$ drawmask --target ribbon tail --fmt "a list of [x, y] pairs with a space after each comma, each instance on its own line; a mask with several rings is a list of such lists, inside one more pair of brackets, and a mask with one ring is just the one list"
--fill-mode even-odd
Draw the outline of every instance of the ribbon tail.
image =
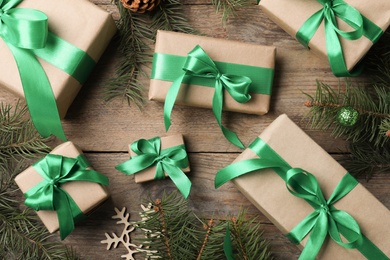
[[18, 67], [26, 101], [28, 106], [33, 123], [40, 135], [46, 138], [52, 134], [65, 141], [67, 140], [63, 129], [54, 95], [48, 79], [41, 65], [31, 51], [24, 49], [20, 49], [10, 44], [7, 44], [13, 54]]
[[224, 238], [224, 242], [223, 246], [225, 255], [227, 259], [228, 260], [232, 260], [236, 259], [234, 257], [232, 243], [230, 233], [229, 223], [228, 222], [226, 229], [226, 233]]
[[164, 121], [165, 129], [167, 132], [171, 124], [171, 114], [181, 85], [183, 80], [186, 75], [185, 72], [184, 74], [175, 80], [172, 84], [167, 93], [164, 105]]
[[69, 195], [69, 194], [62, 190], [56, 190], [58, 197], [54, 202], [54, 206], [57, 213], [59, 223], [60, 237], [62, 241], [74, 230], [75, 224], [75, 219], [79, 219], [83, 218], [83, 214], [77, 205], [74, 201]]
[[168, 174], [171, 179], [185, 198], [187, 198], [189, 195], [192, 184], [191, 182], [184, 172], [180, 169], [178, 167], [165, 164], [164, 166], [165, 170]]
[[221, 121], [222, 115], [223, 97], [223, 93], [222, 84], [218, 79], [215, 85], [215, 92], [213, 98], [212, 105], [212, 109], [215, 117], [220, 127], [222, 132], [226, 139], [236, 146], [242, 149], [246, 148], [245, 147], [239, 139], [236, 133], [235, 133], [223, 126]]

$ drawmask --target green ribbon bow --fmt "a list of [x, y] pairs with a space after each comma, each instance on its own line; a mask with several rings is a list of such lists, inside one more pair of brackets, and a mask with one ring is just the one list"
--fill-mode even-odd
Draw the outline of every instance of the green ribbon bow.
[[98, 183], [104, 185], [108, 185], [108, 178], [105, 176], [93, 170], [86, 170], [89, 164], [85, 157], [81, 155], [76, 158], [70, 158], [59, 155], [49, 154], [47, 156], [33, 165], [34, 168], [44, 179], [29, 190], [24, 194], [26, 198], [25, 205], [37, 211], [44, 210], [57, 211], [61, 239], [63, 239], [73, 231], [75, 223], [86, 217], [76, 203], [65, 190], [61, 188], [62, 184], [73, 181], [85, 181]]
[[214, 86], [215, 90], [212, 103], [212, 107], [214, 115], [225, 137], [233, 144], [241, 148], [245, 148], [236, 134], [223, 126], [221, 121], [224, 95], [224, 90], [227, 90], [230, 95], [238, 102], [243, 103], [249, 101], [251, 97], [248, 93], [249, 87], [252, 81], [249, 77], [236, 75], [224, 74], [220, 72], [215, 64], [203, 49], [198, 44], [188, 55], [185, 62], [182, 75], [175, 80], [168, 91], [164, 107], [164, 122], [167, 132], [171, 124], [170, 116], [181, 85], [186, 77], [197, 77], [216, 80]]
[[181, 169], [188, 167], [189, 163], [187, 154], [184, 145], [180, 145], [164, 149], [161, 149], [161, 140], [159, 137], [155, 137], [149, 140], [143, 139], [133, 142], [130, 147], [137, 155], [131, 158], [127, 161], [116, 166], [116, 169], [128, 175], [134, 174], [152, 166], [156, 166], [156, 170], [154, 179], [165, 179], [165, 172], [170, 177], [184, 197], [187, 198], [190, 192], [191, 186], [191, 182], [189, 179]]
[[48, 17], [42, 12], [37, 10], [26, 8], [14, 8], [23, 0], [2, 0], [0, 3], [0, 36], [11, 50], [17, 65], [25, 96], [32, 120], [39, 133], [45, 138], [53, 134], [65, 141], [66, 137], [64, 133], [59, 115], [57, 106], [51, 86], [46, 74], [37, 58], [37, 56], [72, 76], [81, 83], [83, 83], [95, 65], [95, 61], [87, 54], [83, 51], [58, 37], [48, 31]]
[[226, 229], [226, 234], [225, 234], [223, 246], [226, 259], [229, 260], [234, 260], [234, 256], [232, 242], [231, 238], [230, 231], [229, 223], [228, 222]]
[[[344, 176], [336, 187], [329, 199], [325, 200], [323, 193], [317, 180], [312, 174], [299, 168], [293, 168], [282, 158], [266, 143], [258, 137], [249, 147], [253, 151], [260, 157], [237, 162], [230, 165], [218, 171], [215, 180], [215, 187], [217, 188], [228, 181], [250, 172], [271, 168], [285, 181], [287, 189], [295, 196], [305, 199], [314, 209], [313, 211], [286, 235], [292, 242], [297, 244], [309, 234], [309, 238], [304, 249], [301, 254], [299, 259], [315, 259], [324, 242], [327, 234], [339, 245], [349, 249], [356, 248], [360, 252], [368, 259], [390, 259], [367, 238], [361, 232], [358, 224], [351, 215], [344, 211], [336, 209], [333, 204], [349, 193], [359, 183], [348, 173]], [[339, 235], [341, 234], [348, 242], [344, 242]]]
[[[338, 77], [347, 76], [358, 76], [361, 72], [361, 67], [351, 72], [349, 72], [346, 66], [340, 41], [338, 35], [348, 40], [356, 40], [363, 36], [364, 36], [374, 43], [378, 40], [383, 33], [382, 29], [365, 17], [357, 10], [353, 7], [349, 5], [342, 0], [317, 0], [323, 7], [306, 20], [296, 34], [296, 38], [307, 48], [310, 41], [324, 19], [327, 52], [329, 61], [333, 74]], [[351, 31], [343, 31], [338, 28], [336, 17], [340, 18], [354, 29]]]

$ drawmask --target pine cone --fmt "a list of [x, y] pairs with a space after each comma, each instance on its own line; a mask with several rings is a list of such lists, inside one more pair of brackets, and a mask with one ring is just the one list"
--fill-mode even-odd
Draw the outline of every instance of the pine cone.
[[126, 8], [133, 12], [144, 13], [147, 11], [151, 11], [160, 4], [160, 0], [120, 0], [125, 8]]

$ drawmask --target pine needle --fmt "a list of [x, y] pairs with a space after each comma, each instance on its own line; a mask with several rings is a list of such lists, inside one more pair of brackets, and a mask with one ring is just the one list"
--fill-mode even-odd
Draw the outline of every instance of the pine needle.
[[233, 16], [234, 17], [239, 9], [245, 7], [256, 4], [254, 0], [211, 0], [212, 5], [214, 5], [214, 9], [215, 7], [217, 13], [222, 13], [222, 24], [225, 26], [229, 18]]

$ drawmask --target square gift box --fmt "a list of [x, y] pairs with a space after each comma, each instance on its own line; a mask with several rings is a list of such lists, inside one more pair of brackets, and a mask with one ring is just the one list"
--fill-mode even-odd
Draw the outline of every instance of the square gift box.
[[[102, 185], [98, 183], [86, 181], [70, 181], [61, 185], [61, 188], [66, 191], [75, 202], [82, 212], [86, 215], [88, 214], [105, 201], [109, 196], [108, 190]], [[15, 181], [23, 193], [25, 193], [42, 181], [43, 181], [43, 177], [35, 170], [33, 166], [31, 166], [16, 176]], [[51, 234], [59, 229], [59, 223], [56, 211], [44, 210], [38, 210], [37, 214]], [[59, 155], [71, 158], [75, 158], [83, 154], [81, 150], [71, 142], [66, 142], [54, 148], [50, 154]], [[90, 166], [86, 169], [92, 169]]]
[[[97, 63], [116, 31], [116, 26], [110, 14], [100, 8], [87, 0], [58, 0], [54, 1], [34, 0], [23, 0], [16, 8], [29, 8], [38, 10], [44, 13], [48, 16], [48, 21], [49, 31], [82, 50], [88, 54]], [[81, 83], [65, 72], [43, 60], [39, 59], [51, 85], [59, 112], [60, 117], [63, 118], [72, 102], [81, 88]], [[17, 65], [11, 52], [1, 37], [0, 40], [0, 86], [4, 87], [20, 97], [24, 97], [24, 93]], [[82, 75], [83, 77], [89, 75]]]
[[[312, 0], [261, 0], [259, 4], [264, 13], [273, 21], [293, 37], [295, 38], [297, 32], [307, 19], [323, 7], [318, 1]], [[367, 1], [359, 0], [345, 0], [344, 2], [353, 7], [372, 22], [384, 31], [390, 26], [390, 1], [386, 0]], [[352, 70], [358, 62], [362, 59], [374, 43], [364, 36], [354, 40], [348, 40], [342, 37], [336, 35], [340, 40], [345, 61], [348, 71]], [[312, 51], [325, 58], [329, 55], [326, 46], [326, 36], [324, 25], [324, 21], [316, 31], [309, 43], [309, 47]], [[337, 23], [340, 29], [344, 31], [351, 31], [354, 29], [337, 17]]]
[[[184, 140], [182, 135], [180, 134], [174, 134], [176, 135], [172, 135], [161, 137], [161, 150], [167, 149], [175, 146], [184, 145]], [[156, 166], [153, 166], [134, 174], [134, 180], [136, 183], [140, 183], [148, 181], [154, 180], [154, 178], [156, 170]], [[138, 155], [131, 149], [131, 145], [129, 145], [129, 149], [130, 159]], [[190, 166], [187, 167], [181, 170], [184, 171], [182, 172], [186, 173], [190, 172]], [[167, 176], [166, 172], [164, 176]]]
[[[268, 127], [260, 134], [259, 138], [241, 154], [237, 158], [232, 164], [259, 157], [254, 151], [260, 147], [254, 144], [259, 140], [265, 143], [279, 156], [292, 167], [302, 169], [314, 175], [318, 182], [327, 201], [342, 178], [346, 175], [347, 171], [293, 122], [285, 115], [281, 115]], [[238, 189], [267, 217], [285, 234], [289, 232], [307, 216], [314, 211], [313, 207], [303, 199], [292, 195], [286, 187], [285, 181], [272, 168], [247, 173], [232, 180]], [[346, 211], [357, 221], [362, 233], [386, 255], [390, 257], [390, 249], [389, 245], [390, 237], [390, 211], [382, 204], [359, 182], [351, 191], [333, 204], [336, 209]], [[347, 249], [339, 245], [327, 236], [318, 255], [318, 259], [366, 259], [357, 249]], [[308, 240], [310, 233], [300, 242], [299, 247], [304, 248]], [[271, 159], [271, 157], [262, 155], [264, 159]]]
[[[222, 39], [164, 31], [158, 31], [157, 35], [151, 80], [149, 91], [149, 99], [162, 102], [166, 101], [166, 95], [174, 80], [184, 72], [182, 68], [189, 52], [199, 45], [216, 64], [221, 73], [234, 74], [248, 77], [253, 81], [249, 88], [250, 100], [244, 103], [240, 103], [236, 101], [225, 91], [223, 109], [227, 111], [232, 111], [245, 113], [262, 115], [268, 112], [269, 108], [273, 79], [275, 63], [275, 57], [276, 49], [272, 46], [264, 46]], [[181, 86], [176, 99], [175, 104], [207, 108], [211, 108], [214, 91], [213, 79], [203, 86], [193, 75], [190, 80]], [[169, 62], [170, 57], [175, 60]]]

